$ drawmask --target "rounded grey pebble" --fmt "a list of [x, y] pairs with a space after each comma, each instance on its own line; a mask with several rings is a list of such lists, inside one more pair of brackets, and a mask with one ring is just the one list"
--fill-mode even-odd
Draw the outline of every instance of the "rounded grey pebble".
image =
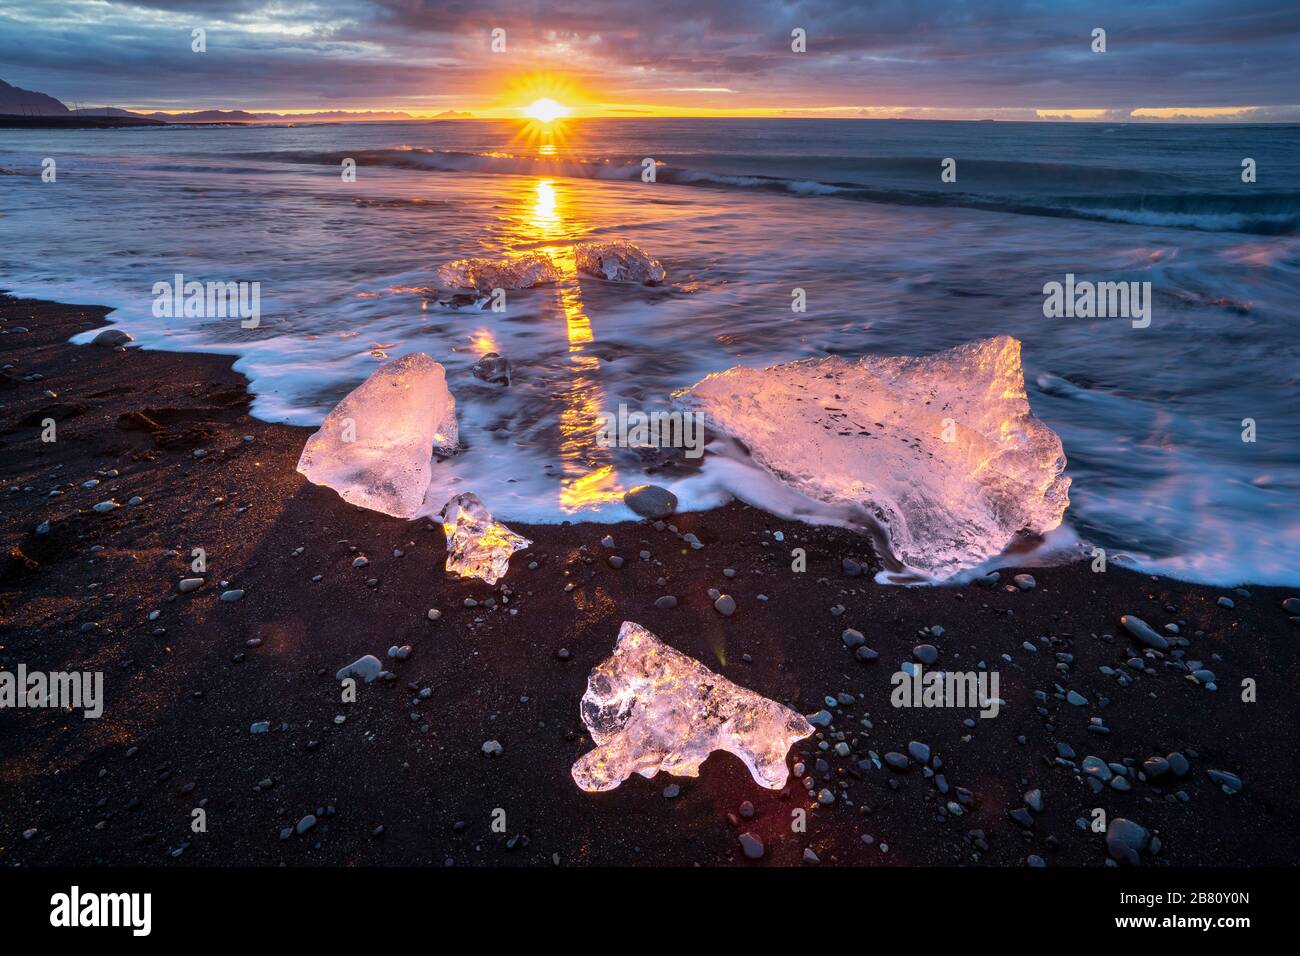
[[665, 518], [674, 513], [678, 503], [676, 496], [661, 486], [647, 484], [634, 487], [624, 494], [624, 502], [632, 511], [644, 517], [655, 519]]

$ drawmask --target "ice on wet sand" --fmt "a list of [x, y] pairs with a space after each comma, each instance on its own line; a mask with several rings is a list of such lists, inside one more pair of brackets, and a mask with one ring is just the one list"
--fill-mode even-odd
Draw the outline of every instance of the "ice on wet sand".
[[784, 787], [788, 774], [786, 756], [793, 742], [810, 736], [814, 730], [803, 716], [778, 703], [728, 681], [699, 662], [661, 642], [653, 633], [632, 622], [623, 622], [612, 656], [597, 665], [590, 675], [579, 711], [596, 747], [573, 764], [572, 775], [579, 787], [590, 792], [613, 789], [634, 772], [650, 779], [661, 770], [679, 776], [698, 777], [699, 767], [714, 750], [726, 750], [743, 761], [758, 784], [772, 790]]
[[479, 578], [492, 586], [506, 573], [509, 559], [515, 552], [531, 545], [531, 541], [515, 533], [495, 519], [477, 496], [471, 493], [461, 493], [446, 503], [441, 513], [447, 548], [446, 569], [461, 575]]
[[541, 252], [532, 252], [499, 259], [483, 258], [470, 258], [457, 260], [439, 266], [435, 272], [435, 282], [438, 287], [446, 289], [472, 289], [486, 293], [494, 289], [522, 289], [560, 280], [561, 273], [550, 256]]
[[676, 396], [685, 404], [704, 412], [711, 427], [743, 441], [759, 464], [805, 497], [831, 505], [860, 506], [883, 526], [895, 556], [910, 568], [941, 580], [1000, 553], [1020, 530], [1043, 534], [1059, 525], [1068, 502], [1069, 479], [1062, 474], [1066, 461], [1059, 436], [1032, 415], [1025, 390], [1019, 340], [1004, 336], [971, 343], [925, 357], [864, 356], [853, 362], [834, 356], [760, 369], [734, 368], [710, 376]]
[[579, 243], [574, 248], [576, 271], [612, 281], [629, 282], [656, 285], [666, 281], [666, 272], [662, 264], [633, 243], [620, 241]]
[[424, 353], [413, 353], [384, 364], [339, 403], [305, 445], [296, 469], [314, 483], [330, 487], [351, 504], [399, 517], [412, 517], [419, 511], [432, 476], [432, 452], [452, 453], [458, 444], [454, 399], [447, 386], [443, 367]]

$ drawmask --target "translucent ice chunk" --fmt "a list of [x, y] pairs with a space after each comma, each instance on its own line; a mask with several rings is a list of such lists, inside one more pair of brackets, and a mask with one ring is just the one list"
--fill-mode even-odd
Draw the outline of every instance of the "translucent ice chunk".
[[813, 729], [803, 716], [778, 703], [726, 680], [695, 660], [662, 643], [655, 635], [633, 622], [623, 622], [612, 656], [594, 667], [579, 709], [596, 747], [573, 764], [572, 775], [579, 787], [590, 792], [614, 789], [634, 771], [649, 779], [662, 770], [678, 776], [697, 777], [701, 765], [714, 750], [726, 750], [742, 760], [760, 786], [779, 790], [787, 780], [786, 756], [793, 742], [811, 736]]
[[413, 353], [381, 365], [366, 381], [347, 395], [326, 418], [320, 429], [307, 440], [296, 469], [314, 483], [330, 487], [352, 504], [399, 517], [412, 517], [418, 512], [432, 476], [431, 461], [433, 448], [450, 454], [457, 446], [457, 428], [454, 399], [447, 386], [443, 367], [424, 353]]
[[464, 576], [478, 577], [491, 586], [506, 574], [509, 559], [514, 552], [530, 546], [532, 542], [496, 521], [478, 497], [471, 493], [462, 493], [448, 501], [441, 511], [441, 515], [447, 548], [446, 569]]
[[501, 259], [473, 258], [457, 260], [439, 266], [435, 272], [435, 285], [447, 289], [473, 289], [486, 293], [496, 288], [509, 289], [522, 289], [560, 280], [561, 273], [549, 255], [541, 252], [532, 252]]
[[574, 248], [576, 271], [613, 281], [632, 282], [653, 285], [661, 284], [666, 278], [666, 272], [661, 263], [628, 241], [578, 243]]
[[1024, 386], [1019, 340], [1004, 336], [962, 345], [924, 358], [865, 356], [853, 362], [835, 356], [754, 370], [740, 367], [712, 375], [676, 396], [685, 404], [703, 411], [710, 426], [743, 441], [757, 462], [805, 497], [830, 505], [860, 506], [881, 525], [896, 558], [911, 569], [940, 580], [1000, 553], [1020, 530], [1043, 534], [1059, 525], [1068, 502], [1069, 478], [1062, 475], [1066, 461], [1059, 436], [1032, 416]]

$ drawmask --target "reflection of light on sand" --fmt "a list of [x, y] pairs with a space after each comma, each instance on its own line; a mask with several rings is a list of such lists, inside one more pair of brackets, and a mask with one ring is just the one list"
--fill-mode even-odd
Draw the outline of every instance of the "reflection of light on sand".
[[[594, 340], [594, 333], [583, 303], [581, 289], [576, 277], [576, 265], [571, 246], [544, 248], [565, 278], [557, 286], [560, 306], [565, 319], [571, 376], [558, 392], [565, 405], [560, 415], [560, 456], [564, 482], [559, 498], [561, 509], [567, 514], [604, 502], [621, 500], [623, 491], [608, 450], [596, 442], [602, 422], [600, 417], [605, 405], [604, 391], [599, 381], [599, 358], [584, 351]], [[534, 242], [555, 237], [564, 231], [565, 221], [563, 206], [552, 179], [538, 179], [531, 199], [525, 199], [529, 213], [520, 220], [523, 227], [514, 239]]]

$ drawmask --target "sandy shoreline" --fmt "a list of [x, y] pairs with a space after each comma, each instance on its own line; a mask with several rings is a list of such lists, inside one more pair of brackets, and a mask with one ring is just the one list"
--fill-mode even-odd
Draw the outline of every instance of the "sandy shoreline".
[[[1281, 607], [1286, 589], [1207, 587], [1083, 564], [1033, 569], [1036, 589], [883, 587], [841, 570], [846, 556], [874, 568], [869, 542], [848, 532], [799, 525], [739, 504], [674, 520], [705, 543], [700, 551], [648, 523], [511, 526], [534, 540], [497, 587], [444, 578], [441, 529], [358, 510], [293, 471], [308, 430], [260, 422], [248, 416], [248, 394], [229, 357], [67, 345], [71, 333], [103, 324], [104, 308], [0, 299], [0, 414], [0, 667], [104, 671], [108, 702], [100, 720], [47, 711], [0, 712], [0, 864], [746, 864], [737, 835], [761, 836], [766, 864], [901, 864], [1097, 865], [1107, 861], [1105, 838], [1075, 825], [1095, 808], [1136, 821], [1160, 839], [1144, 865], [1294, 865], [1300, 858], [1300, 807], [1293, 747], [1276, 741], [1300, 716], [1299, 632]], [[830, 728], [790, 752], [836, 800], [822, 806], [793, 775], [785, 792], [761, 790], [734, 756], [714, 754], [698, 779], [634, 778], [606, 795], [578, 791], [568, 769], [589, 747], [577, 710], [589, 671], [610, 652], [621, 621], [630, 619], [739, 684], [812, 715], [842, 693]], [[920, 642], [937, 646], [940, 667], [998, 669], [1005, 708], [992, 720], [958, 709], [893, 709], [890, 677]], [[1175, 622], [1189, 643], [1137, 672], [1125, 664], [1137, 649], [1118, 624], [1127, 612], [1160, 629]], [[363, 687], [358, 703], [341, 704], [334, 671], [367, 652], [384, 660], [396, 679]], [[905, 752], [914, 740], [941, 756], [947, 795], [930, 769], [873, 767], [869, 753]], [[1089, 754], [1131, 770], [1129, 789], [1094, 788], [1076, 766]], [[1177, 751], [1190, 760], [1187, 776], [1140, 779], [1143, 760]], [[176, 593], [194, 546], [207, 550], [208, 584], [192, 594]], [[860, 630], [880, 660], [864, 664], [840, 639], [844, 628]], [[1218, 691], [1205, 690], [1186, 673], [1188, 660], [1216, 672]], [[735, 596], [733, 617], [713, 610], [709, 587]], [[91, 505], [136, 496], [142, 503], [98, 515]], [[1209, 770], [1238, 775], [1244, 789], [1226, 794]], [[188, 826], [193, 808], [206, 809], [209, 831], [195, 835]], [[247, 592], [237, 604], [218, 601], [222, 580]], [[808, 572], [790, 572], [790, 548], [806, 548]], [[1043, 810], [1008, 816], [1038, 788]], [[319, 821], [303, 835], [281, 835], [309, 813]], [[58, 441], [39, 441], [43, 419], [57, 420]], [[1241, 701], [1242, 679], [1257, 681], [1258, 703]], [[411, 644], [409, 660], [388, 660], [388, 646]], [[807, 810], [807, 832], [791, 832], [794, 809]], [[494, 809], [505, 810], [505, 833], [491, 830]], [[609, 567], [606, 534], [625, 565]], [[486, 740], [501, 742], [501, 757], [483, 756]], [[672, 610], [653, 605], [664, 593], [679, 598]]]

